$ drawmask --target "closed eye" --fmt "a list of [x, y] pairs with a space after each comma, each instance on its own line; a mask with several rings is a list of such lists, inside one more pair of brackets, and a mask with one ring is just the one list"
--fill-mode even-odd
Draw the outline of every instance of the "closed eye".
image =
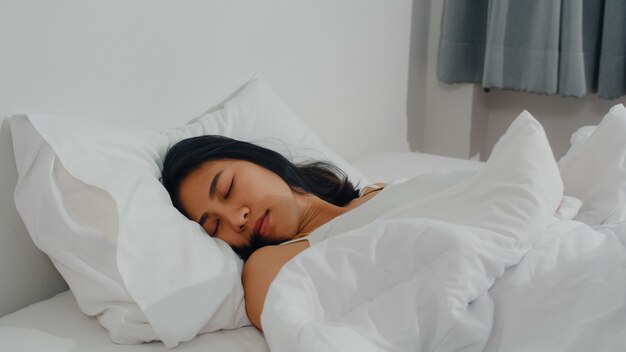
[[220, 222], [220, 221], [221, 220], [217, 219], [215, 229], [211, 235], [209, 236], [213, 237], [217, 236], [219, 228]]
[[230, 185], [227, 192], [226, 193], [224, 197], [224, 199], [228, 199], [228, 198], [230, 195], [233, 188], [235, 178], [234, 175], [231, 181]]

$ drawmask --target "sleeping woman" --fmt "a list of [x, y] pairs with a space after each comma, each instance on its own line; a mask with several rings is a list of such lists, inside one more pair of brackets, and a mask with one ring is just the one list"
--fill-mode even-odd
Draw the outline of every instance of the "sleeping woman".
[[208, 135], [181, 140], [168, 151], [163, 165], [162, 182], [169, 193], [175, 207], [190, 219], [196, 222], [211, 236], [227, 242], [240, 257], [245, 260], [242, 279], [247, 313], [250, 320], [258, 329], [262, 329], [260, 319], [266, 294], [271, 283], [284, 264], [309, 246], [306, 236], [320, 226], [368, 201], [382, 189], [382, 183], [367, 187], [360, 192], [347, 179], [346, 175], [335, 166], [324, 162], [314, 162], [302, 165], [295, 165], [279, 153], [253, 144], [224, 137]]

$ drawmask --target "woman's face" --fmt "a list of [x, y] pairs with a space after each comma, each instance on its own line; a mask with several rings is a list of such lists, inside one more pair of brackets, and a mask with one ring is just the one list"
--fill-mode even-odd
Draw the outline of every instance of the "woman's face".
[[181, 205], [189, 218], [199, 223], [210, 236], [223, 240], [235, 249], [248, 247], [253, 243], [275, 244], [291, 239], [297, 232], [302, 219], [298, 199], [300, 195], [296, 193], [278, 176], [269, 170], [250, 162], [238, 160], [225, 159], [205, 163], [182, 181], [179, 192]]

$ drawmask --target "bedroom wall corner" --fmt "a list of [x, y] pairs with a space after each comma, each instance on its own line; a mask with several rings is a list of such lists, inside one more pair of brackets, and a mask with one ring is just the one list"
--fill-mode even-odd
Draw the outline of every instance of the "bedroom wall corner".
[[423, 118], [423, 142], [419, 151], [434, 154], [465, 159], [478, 158], [476, 154], [482, 150], [479, 139], [483, 137], [478, 128], [486, 129], [486, 120], [480, 116], [485, 113], [483, 107], [474, 104], [480, 99], [477, 87], [469, 84], [446, 85], [440, 82], [437, 77], [437, 61], [441, 22], [441, 14], [443, 10], [443, 1], [431, 1], [429, 16], [430, 20], [428, 28], [427, 65], [425, 81], [425, 106]]
[[409, 71], [407, 92], [408, 96], [407, 101], [407, 139], [411, 151], [419, 151], [424, 149], [424, 118], [426, 106], [426, 100], [428, 56], [428, 49], [430, 17], [430, 0], [412, 0], [412, 7], [410, 41], [409, 64]]

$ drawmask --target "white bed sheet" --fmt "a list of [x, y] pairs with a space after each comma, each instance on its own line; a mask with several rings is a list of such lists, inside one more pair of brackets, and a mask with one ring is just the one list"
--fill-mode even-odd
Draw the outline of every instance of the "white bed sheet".
[[[79, 351], [102, 352], [141, 352], [170, 351], [160, 342], [156, 342], [139, 345], [117, 345], [110, 340], [107, 331], [99, 324], [95, 318], [84, 315], [80, 310], [71, 292], [66, 291], [44, 301], [39, 302], [13, 313], [0, 318], [0, 351], [14, 351], [33, 352], [37, 351], [56, 352], [75, 352]], [[267, 352], [269, 349], [262, 334], [253, 327], [249, 326], [233, 330], [225, 330], [201, 335], [189, 342], [180, 344], [175, 350], [182, 352], [218, 351], [223, 352]]]

